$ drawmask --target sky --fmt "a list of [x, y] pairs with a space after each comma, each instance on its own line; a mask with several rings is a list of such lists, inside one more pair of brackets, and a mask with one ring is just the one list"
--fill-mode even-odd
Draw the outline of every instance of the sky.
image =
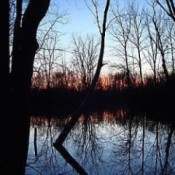
[[[85, 0], [52, 0], [51, 2], [57, 3], [61, 14], [61, 12], [62, 12], [66, 14], [65, 18], [69, 20], [68, 21], [65, 25], [59, 24], [57, 25], [58, 30], [64, 34], [60, 39], [60, 45], [64, 47], [65, 49], [69, 51], [71, 46], [72, 46], [72, 37], [73, 33], [76, 37], [76, 35], [86, 36], [86, 34], [92, 34], [98, 39], [100, 35], [98, 29], [95, 17], [93, 15], [88, 8], [85, 3]], [[106, 33], [106, 45], [104, 57], [104, 62], [108, 64], [102, 68], [102, 73], [108, 73], [109, 68], [112, 62], [113, 64], [117, 63], [117, 60], [115, 56], [114, 58], [114, 52], [113, 52], [111, 47], [112, 43], [113, 42], [109, 33]], [[104, 6], [105, 0], [99, 0], [100, 4], [100, 11], [99, 16], [102, 17], [103, 15]], [[121, 6], [125, 4], [131, 0], [118, 0], [119, 5], [121, 5]], [[144, 0], [136, 0], [138, 3], [143, 4]], [[112, 2], [117, 0], [111, 0], [111, 4]], [[92, 0], [87, 0], [88, 3]], [[69, 55], [66, 56], [69, 57]], [[109, 13], [108, 16], [110, 15]]]
[[[64, 25], [61, 25], [59, 24], [60, 31], [65, 34], [62, 38], [61, 40], [65, 47], [70, 46], [72, 43], [72, 36], [73, 34], [76, 35], [86, 36], [88, 34], [92, 34], [98, 40], [100, 36], [100, 35], [95, 18], [86, 5], [84, 1], [85, 0], [65, 0], [59, 2], [60, 10], [66, 13], [66, 17], [68, 18], [68, 23]], [[109, 52], [107, 46], [105, 49], [104, 62], [109, 62], [109, 58], [110, 56], [108, 52]], [[102, 17], [103, 14], [102, 14], [104, 7], [101, 2], [100, 6], [101, 5], [100, 17]], [[109, 43], [108, 35], [106, 35], [106, 47], [108, 42]], [[105, 73], [107, 69], [107, 65], [106, 68], [104, 70]], [[104, 0], [101, 1], [105, 2]]]
[[93, 16], [86, 6], [84, 2], [84, 0], [66, 0], [59, 3], [60, 4], [60, 8], [68, 14], [69, 21], [67, 25], [66, 23], [66, 27], [65, 29], [68, 33], [72, 33], [85, 34], [88, 32], [89, 33], [96, 33], [96, 27], [94, 22], [94, 18]]
[[61, 10], [63, 10], [66, 14], [67, 12], [68, 22], [68, 23], [61, 27], [62, 32], [65, 33], [64, 37], [66, 42], [65, 45], [72, 44], [72, 35], [76, 35], [86, 37], [87, 34], [94, 35], [94, 37], [98, 40], [100, 35], [98, 29], [95, 17], [93, 15], [90, 11], [85, 4], [84, 0], [64, 0], [59, 3], [60, 5]]
[[[66, 12], [69, 19], [69, 21], [64, 28], [64, 25], [63, 28], [67, 33], [72, 33], [70, 32], [81, 34], [92, 33], [96, 34], [98, 33], [98, 29], [97, 27], [95, 18], [90, 11], [86, 5], [85, 2], [85, 0], [60, 0], [58, 3], [60, 7], [60, 11], [61, 10]], [[120, 6], [127, 4], [130, 0], [111, 0], [112, 7], [114, 3], [115, 5], [117, 1]], [[100, 10], [101, 10], [99, 15], [101, 18], [103, 14], [104, 7], [106, 0], [98, 0], [100, 5]], [[143, 4], [145, 0], [133, 0], [141, 4]], [[88, 2], [92, 1], [90, 0], [86, 0]], [[56, 0], [51, 0], [54, 1], [58, 1]], [[108, 15], [109, 17], [109, 12]], [[87, 3], [89, 4], [91, 3]]]

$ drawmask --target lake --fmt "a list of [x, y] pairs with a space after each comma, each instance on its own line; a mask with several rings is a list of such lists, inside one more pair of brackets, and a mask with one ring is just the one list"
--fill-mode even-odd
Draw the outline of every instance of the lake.
[[69, 119], [69, 116], [65, 117], [55, 116], [50, 117], [44, 116], [31, 116], [30, 133], [28, 156], [26, 168], [26, 175], [74, 175], [78, 174], [76, 168], [77, 165], [89, 175], [167, 175], [171, 175], [175, 174], [175, 123], [171, 121], [167, 122], [167, 118], [172, 119], [175, 115], [167, 112], [163, 113], [152, 113], [131, 111], [131, 110], [120, 108], [84, 114], [82, 114], [78, 121], [71, 131], [63, 144], [65, 149], [76, 162], [76, 166], [65, 159], [64, 154], [58, 151], [53, 145], [53, 144]]

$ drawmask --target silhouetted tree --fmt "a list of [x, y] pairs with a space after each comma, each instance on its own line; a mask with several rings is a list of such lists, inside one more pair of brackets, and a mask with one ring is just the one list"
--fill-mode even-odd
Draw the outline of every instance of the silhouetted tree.
[[[1, 119], [2, 125], [8, 128], [1, 127], [0, 131], [2, 134], [2, 143], [0, 148], [1, 152], [0, 163], [0, 174], [6, 174], [23, 175], [25, 172], [25, 168], [27, 156], [28, 143], [29, 131], [29, 117], [28, 113], [29, 109], [28, 107], [30, 94], [31, 79], [33, 71], [33, 63], [35, 54], [38, 47], [36, 36], [38, 27], [41, 21], [45, 15], [50, 4], [50, 0], [31, 0], [27, 3], [27, 7], [23, 10], [23, 1], [21, 0], [13, 1], [15, 6], [16, 10], [13, 32], [13, 44], [11, 49], [9, 42], [9, 34], [11, 29], [9, 26], [10, 23], [9, 20], [10, 13], [9, 2], [13, 2], [6, 0], [0, 2], [0, 22], [2, 27], [0, 33], [0, 50], [2, 59], [0, 59], [1, 72], [0, 73], [2, 84], [2, 89], [1, 94], [4, 90], [5, 99], [7, 99], [8, 104], [3, 105], [3, 109], [1, 115]], [[12, 49], [12, 56], [11, 65], [9, 62], [9, 50]]]
[[171, 17], [174, 21], [175, 23], [175, 2], [172, 0], [164, 0], [166, 1], [160, 0], [155, 0], [166, 13], [169, 17]]
[[28, 5], [23, 15], [22, 14], [22, 1], [17, 1], [16, 8], [16, 17], [14, 27], [13, 47], [12, 60], [11, 82], [11, 90], [15, 92], [15, 94], [18, 98], [21, 97], [21, 100], [26, 101], [26, 97], [27, 97], [30, 90], [32, 73], [33, 73], [33, 64], [36, 51], [39, 48], [38, 43], [36, 39], [37, 30], [40, 22], [45, 15], [46, 12], [48, 8], [50, 2], [49, 0], [41, 1], [40, 0], [36, 1], [31, 0]]
[[[152, 27], [153, 23], [152, 21], [154, 21], [155, 15], [150, 15], [150, 11], [146, 11], [145, 13], [145, 17], [146, 29], [147, 30], [146, 34], [148, 37], [147, 36], [148, 42], [147, 47], [145, 52], [146, 56], [145, 57], [147, 62], [150, 66], [152, 71], [153, 71], [153, 75], [154, 85], [157, 81], [157, 76], [158, 66], [157, 68], [158, 60], [158, 49], [156, 43], [158, 42], [158, 38], [155, 31], [156, 30], [152, 30], [153, 26]], [[155, 4], [151, 4], [151, 7], [154, 7]]]
[[[155, 0], [155, 1], [164, 11], [175, 23], [175, 2], [172, 0], [164, 0], [166, 1], [159, 0]], [[167, 78], [169, 79], [169, 75], [167, 70], [167, 73], [164, 71], [166, 74], [165, 73], [166, 77]], [[173, 61], [172, 64], [173, 66], [174, 62], [173, 59], [172, 61]], [[161, 66], [164, 66], [164, 62], [163, 65]], [[172, 52], [172, 51], [171, 49], [171, 54]], [[172, 47], [170, 48], [172, 49]]]
[[73, 36], [73, 41], [74, 45], [73, 52], [74, 57], [72, 62], [81, 80], [83, 90], [90, 86], [93, 77], [97, 62], [97, 56], [98, 58], [97, 52], [99, 44], [95, 42], [95, 38], [93, 36], [87, 35], [85, 39], [84, 39], [80, 36], [77, 37]]
[[167, 31], [167, 32], [166, 36], [168, 41], [167, 40], [168, 44], [168, 51], [171, 61], [171, 75], [173, 75], [174, 77], [175, 73], [175, 58], [174, 60], [175, 54], [175, 47], [174, 49], [175, 42], [174, 33], [175, 27], [175, 23], [171, 20], [172, 21], [168, 20], [167, 21], [167, 29], [166, 27]]
[[144, 34], [145, 30], [145, 25], [143, 20], [143, 15], [142, 11], [139, 10], [139, 6], [134, 3], [132, 3], [129, 7], [128, 13], [131, 17], [131, 29], [130, 40], [135, 49], [134, 52], [133, 58], [135, 59], [139, 69], [139, 73], [140, 77], [141, 85], [143, 85], [143, 52], [145, 45], [145, 38]]
[[129, 86], [131, 86], [131, 79], [129, 63], [129, 56], [128, 52], [129, 48], [128, 49], [129, 42], [129, 38], [131, 34], [131, 19], [130, 15], [123, 9], [121, 10], [120, 11], [119, 6], [116, 6], [118, 7], [113, 9], [113, 13], [114, 19], [112, 24], [110, 33], [111, 33], [114, 39], [114, 40], [117, 44], [118, 45], [113, 48], [116, 50], [116, 56], [122, 58], [122, 62], [123, 61], [120, 66], [117, 66], [118, 69], [121, 68], [125, 70], [121, 70], [126, 72], [126, 84]]
[[160, 53], [162, 61], [162, 67], [167, 81], [169, 81], [169, 75], [167, 67], [167, 65], [165, 57], [167, 49], [167, 46], [165, 41], [163, 37], [164, 37], [164, 33], [165, 31], [164, 24], [166, 23], [162, 24], [163, 16], [161, 12], [158, 15], [155, 9], [155, 7], [153, 7], [153, 11], [154, 17], [152, 20], [154, 27], [156, 33], [157, 39], [156, 45]]
[[[58, 137], [55, 142], [54, 145], [56, 148], [62, 145], [72, 128], [75, 124], [79, 118], [82, 112], [85, 108], [90, 98], [98, 80], [101, 70], [104, 64], [103, 63], [103, 59], [105, 47], [105, 36], [107, 28], [107, 17], [110, 4], [110, 0], [106, 0], [104, 12], [102, 20], [102, 24], [100, 24], [99, 19], [98, 9], [98, 5], [97, 1], [91, 0], [95, 13], [95, 14], [92, 12], [95, 16], [99, 30], [99, 31], [101, 38], [99, 54], [97, 66], [93, 79], [89, 88], [86, 96], [83, 100], [79, 107], [75, 112], [68, 123], [65, 126], [63, 130]], [[93, 10], [91, 9], [90, 9], [91, 11]]]
[[52, 76], [56, 70], [57, 66], [58, 68], [58, 59], [60, 56], [60, 52], [59, 54], [60, 49], [58, 49], [56, 45], [58, 41], [57, 40], [57, 34], [55, 33], [53, 37], [48, 38], [43, 47], [37, 55], [37, 61], [38, 65], [35, 68], [39, 74], [41, 71], [44, 76], [46, 87], [48, 88], [52, 87]]
[[[76, 165], [77, 168], [76, 169], [77, 172], [83, 174], [87, 174], [76, 161], [74, 161], [68, 152], [63, 145], [63, 143], [73, 127], [75, 125], [79, 118], [82, 112], [86, 107], [89, 101], [89, 100], [92, 96], [93, 91], [99, 78], [101, 70], [104, 64], [103, 65], [103, 61], [105, 46], [105, 36], [107, 28], [107, 17], [109, 9], [110, 4], [110, 0], [106, 0], [105, 4], [104, 11], [102, 19], [102, 24], [100, 24], [99, 19], [98, 9], [98, 5], [97, 1], [91, 0], [95, 13], [95, 14], [93, 12], [91, 9], [90, 7], [90, 9], [94, 15], [95, 15], [96, 19], [99, 30], [100, 35], [101, 39], [100, 46], [98, 61], [97, 66], [93, 79], [89, 88], [86, 96], [81, 103], [78, 108], [75, 112], [71, 117], [71, 118], [67, 124], [65, 126], [56, 140], [53, 145], [62, 155], [62, 156], [66, 155], [70, 158], [69, 163], [72, 164]], [[72, 163], [70, 162], [71, 160], [72, 162]]]
[[58, 6], [59, 5], [54, 4], [49, 7], [47, 18], [43, 19], [43, 21], [41, 22], [37, 37], [38, 39], [39, 47], [36, 54], [34, 62], [34, 67], [35, 77], [37, 73], [38, 74], [42, 74], [44, 79], [45, 87], [49, 88], [53, 86], [52, 75], [53, 77], [54, 72], [56, 72], [58, 67], [58, 61], [60, 57], [63, 50], [58, 44], [62, 33], [58, 31], [58, 25], [67, 23], [65, 16], [65, 14], [59, 11]]
[[1, 104], [5, 104], [4, 103], [7, 99], [8, 92], [9, 78], [9, 1], [1, 1], [0, 4], [0, 40], [0, 53], [1, 57], [0, 62], [0, 79], [1, 81], [0, 90]]

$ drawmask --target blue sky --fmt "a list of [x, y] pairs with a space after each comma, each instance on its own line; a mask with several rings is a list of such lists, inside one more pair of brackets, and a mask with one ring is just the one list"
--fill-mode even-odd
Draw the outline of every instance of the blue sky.
[[[66, 47], [70, 45], [71, 45], [72, 40], [72, 36], [73, 34], [77, 35], [86, 36], [86, 34], [92, 34], [96, 37], [97, 41], [100, 36], [96, 22], [96, 20], [95, 18], [87, 7], [84, 1], [84, 0], [61, 0], [58, 2], [60, 10], [67, 14], [68, 22], [68, 23], [64, 25], [60, 25], [59, 23], [59, 30], [65, 34], [61, 39], [61, 43]], [[104, 60], [107, 59], [107, 50], [105, 55]], [[102, 13], [99, 13], [100, 17], [102, 16]], [[104, 0], [102, 1], [105, 2]], [[53, 0], [55, 1], [57, 0]]]
[[[65, 34], [60, 39], [60, 45], [66, 48], [67, 47], [71, 46], [72, 42], [72, 36], [73, 34], [77, 35], [86, 36], [86, 34], [92, 34], [98, 38], [96, 39], [98, 39], [100, 35], [98, 29], [95, 18], [88, 8], [87, 7], [84, 0], [52, 0], [52, 2], [58, 3], [59, 9], [63, 12], [67, 14], [66, 16], [68, 19], [68, 23], [63, 25], [59, 24], [58, 25], [58, 30]], [[106, 45], [104, 57], [104, 62], [108, 62], [108, 65], [103, 68], [104, 72], [105, 72], [110, 64], [110, 62], [116, 62], [117, 59], [113, 57], [114, 53], [111, 50], [110, 46], [112, 42], [111, 37], [107, 32], [106, 37]], [[103, 4], [107, 1], [103, 0], [99, 0], [101, 9], [99, 16], [100, 17], [102, 17], [103, 13], [104, 5], [101, 4], [103, 3]], [[130, 0], [118, 0], [119, 5], [127, 4]], [[135, 2], [142, 4], [146, 1], [144, 0], [135, 0]], [[116, 1], [117, 0], [111, 0], [111, 4]], [[87, 0], [87, 2], [91, 2], [91, 0]], [[70, 51], [70, 48], [67, 49]]]
[[[69, 22], [64, 26], [62, 26], [63, 28], [62, 30], [68, 33], [68, 34], [71, 33], [83, 34], [90, 33], [98, 34], [98, 29], [96, 23], [95, 18], [89, 10], [86, 5], [84, 0], [51, 0], [57, 2], [58, 2], [59, 6], [60, 6], [60, 10], [67, 13], [67, 17], [69, 18]], [[134, 0], [111, 0], [111, 6], [117, 5], [116, 4], [117, 1], [120, 6], [126, 5], [129, 1], [130, 2]], [[104, 8], [104, 3], [105, 5], [106, 0], [98, 0], [99, 3], [101, 8], [99, 9], [101, 10], [99, 16], [102, 17]], [[146, 0], [135, 0], [133, 1], [140, 4], [140, 5], [144, 4]], [[91, 0], [86, 0], [90, 4], [91, 4]]]
[[68, 24], [66, 24], [65, 29], [68, 32], [78, 33], [79, 34], [92, 33], [96, 32], [96, 27], [94, 22], [94, 18], [91, 13], [87, 8], [84, 2], [84, 0], [65, 0], [58, 3], [60, 4], [60, 8], [64, 11], [67, 12], [69, 20]]
[[[68, 39], [69, 36], [70, 38], [73, 33], [81, 35], [92, 34], [99, 36], [99, 33], [95, 18], [88, 8], [85, 3], [85, 0], [51, 0], [57, 3], [61, 11], [65, 12], [67, 14], [67, 18], [69, 19], [68, 23], [62, 26], [60, 26], [60, 30], [66, 34]], [[99, 4], [100, 4], [99, 8], [100, 10], [99, 17], [102, 18], [103, 16], [104, 4], [105, 6], [106, 0], [98, 0]], [[118, 3], [119, 5], [128, 4], [126, 3], [132, 0], [130, 0], [118, 0]], [[117, 0], [111, 0], [111, 4], [116, 4], [116, 2]], [[142, 3], [146, 0], [134, 0], [137, 2], [142, 2]], [[91, 0], [86, 0], [91, 6]], [[110, 5], [113, 6], [115, 5]]]

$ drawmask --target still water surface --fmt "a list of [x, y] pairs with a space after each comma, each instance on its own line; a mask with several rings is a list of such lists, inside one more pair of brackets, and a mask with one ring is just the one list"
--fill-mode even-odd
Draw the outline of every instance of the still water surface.
[[[156, 120], [149, 119], [148, 113], [143, 113], [131, 112], [125, 109], [117, 109], [113, 111], [107, 111], [96, 113], [90, 113], [86, 115], [82, 115], [74, 127], [64, 143], [64, 146], [71, 155], [89, 175], [166, 175], [175, 175], [175, 131], [173, 122], [167, 123]], [[62, 118], [59, 116], [47, 117], [43, 116], [43, 117], [32, 116], [31, 118], [29, 146], [28, 157], [26, 169], [26, 175], [74, 175], [78, 174], [76, 171], [62, 156], [53, 146], [53, 142], [55, 141], [68, 119], [69, 118]]]

